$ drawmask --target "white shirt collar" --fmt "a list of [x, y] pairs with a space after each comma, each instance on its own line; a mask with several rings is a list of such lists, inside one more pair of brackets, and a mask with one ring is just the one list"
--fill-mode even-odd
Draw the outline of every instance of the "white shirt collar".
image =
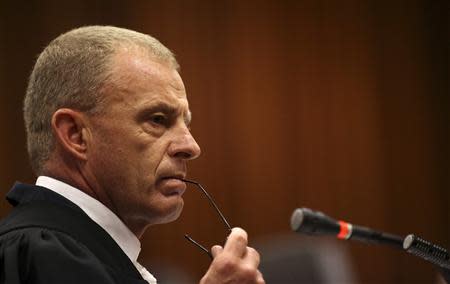
[[100, 202], [78, 189], [56, 179], [46, 176], [39, 176], [36, 182], [36, 185], [44, 187], [53, 191], [61, 195], [77, 205], [96, 223], [102, 227], [115, 241], [134, 264], [136, 265], [138, 256], [140, 252], [140, 242], [138, 239], [118, 217], [108, 208]]

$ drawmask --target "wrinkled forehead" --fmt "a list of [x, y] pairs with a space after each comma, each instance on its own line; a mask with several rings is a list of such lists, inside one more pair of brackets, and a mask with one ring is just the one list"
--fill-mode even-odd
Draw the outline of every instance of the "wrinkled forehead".
[[182, 79], [173, 63], [168, 60], [164, 60], [148, 54], [138, 51], [140, 50], [122, 48], [113, 56], [110, 62], [111, 78], [114, 83], [121, 84], [123, 88], [131, 84], [138, 86], [145, 84], [151, 84], [156, 86], [160, 85], [164, 85], [172, 88], [175, 93], [181, 97], [186, 97], [186, 91]]
[[110, 75], [103, 89], [104, 106], [103, 113], [116, 113], [129, 110], [140, 111], [153, 110], [156, 108], [176, 113], [184, 118], [187, 124], [191, 119], [191, 115], [184, 85], [182, 80], [176, 68], [168, 62], [130, 52], [123, 52], [118, 54], [111, 60]]

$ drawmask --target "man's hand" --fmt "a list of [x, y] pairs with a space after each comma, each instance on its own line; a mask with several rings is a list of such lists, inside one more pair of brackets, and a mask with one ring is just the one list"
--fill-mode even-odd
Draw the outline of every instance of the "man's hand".
[[240, 228], [233, 228], [231, 234], [229, 235], [224, 247], [216, 246], [212, 247], [211, 251], [214, 258], [205, 276], [201, 279], [200, 284], [242, 283], [264, 284], [265, 282], [260, 271], [257, 269], [260, 261], [260, 256], [256, 250], [247, 246], [248, 242], [248, 237], [246, 232]]

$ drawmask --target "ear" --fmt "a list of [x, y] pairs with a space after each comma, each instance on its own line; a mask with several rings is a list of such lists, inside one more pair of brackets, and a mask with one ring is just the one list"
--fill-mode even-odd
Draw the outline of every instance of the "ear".
[[87, 137], [86, 118], [82, 113], [71, 109], [63, 108], [58, 110], [53, 114], [51, 123], [54, 134], [57, 141], [62, 148], [71, 155], [82, 160], [87, 160]]

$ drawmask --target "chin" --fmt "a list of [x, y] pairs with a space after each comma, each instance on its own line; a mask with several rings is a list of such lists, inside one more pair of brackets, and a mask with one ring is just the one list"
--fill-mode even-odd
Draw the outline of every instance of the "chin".
[[182, 201], [180, 204], [175, 207], [177, 208], [172, 208], [172, 210], [165, 214], [163, 213], [159, 216], [164, 216], [160, 218], [159, 219], [156, 223], [159, 224], [163, 224], [172, 222], [178, 219], [180, 216], [182, 212], [183, 206], [184, 205]]

